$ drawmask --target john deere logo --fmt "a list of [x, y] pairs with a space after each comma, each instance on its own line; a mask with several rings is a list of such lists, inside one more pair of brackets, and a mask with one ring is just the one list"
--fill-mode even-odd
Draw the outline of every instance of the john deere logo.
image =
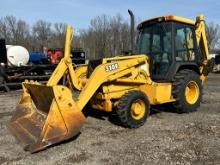
[[114, 63], [116, 64], [107, 65], [105, 68], [106, 72], [112, 71], [118, 69], [119, 67], [118, 68], [118, 63]]

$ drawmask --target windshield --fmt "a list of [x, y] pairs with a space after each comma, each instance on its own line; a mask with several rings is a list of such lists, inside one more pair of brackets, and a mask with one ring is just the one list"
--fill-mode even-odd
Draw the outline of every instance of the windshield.
[[139, 35], [138, 34], [136, 49], [138, 53], [143, 54], [147, 54], [149, 55], [155, 53], [153, 52], [164, 51], [162, 50], [166, 51], [171, 49], [171, 24], [168, 22], [162, 22], [164, 23], [159, 23], [147, 26], [140, 30]]

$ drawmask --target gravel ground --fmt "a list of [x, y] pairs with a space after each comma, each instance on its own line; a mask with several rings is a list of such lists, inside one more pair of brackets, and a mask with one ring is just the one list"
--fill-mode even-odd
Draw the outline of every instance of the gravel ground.
[[52, 164], [87, 164], [91, 165], [104, 164], [133, 164], [137, 165], [142, 164], [214, 164], [220, 164], [220, 78], [220, 74], [210, 74], [207, 84], [204, 88], [203, 101], [198, 112], [187, 114], [176, 114], [167, 108], [157, 109], [151, 114], [145, 125], [138, 129], [133, 130], [123, 128], [115, 124], [114, 118], [110, 117], [105, 114], [99, 115], [95, 113], [88, 117], [84, 125], [78, 138], [47, 149], [39, 153], [33, 154], [26, 152], [18, 145], [13, 137], [7, 130], [5, 125], [15, 108], [16, 103], [19, 99], [21, 91], [16, 91], [8, 93], [2, 93], [0, 96], [0, 164]]

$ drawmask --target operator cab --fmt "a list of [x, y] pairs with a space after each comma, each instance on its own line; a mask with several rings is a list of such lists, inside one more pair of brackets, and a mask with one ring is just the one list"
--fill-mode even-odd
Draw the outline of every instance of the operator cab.
[[192, 66], [198, 63], [199, 59], [199, 53], [197, 45], [195, 30], [195, 21], [181, 17], [175, 16], [166, 16], [164, 17], [160, 17], [145, 21], [138, 25], [138, 34], [136, 48], [136, 53], [141, 54], [147, 54], [150, 58], [150, 68], [151, 76], [153, 80], [159, 82], [168, 81], [172, 81], [174, 75], [181, 67], [188, 66], [186, 67]]

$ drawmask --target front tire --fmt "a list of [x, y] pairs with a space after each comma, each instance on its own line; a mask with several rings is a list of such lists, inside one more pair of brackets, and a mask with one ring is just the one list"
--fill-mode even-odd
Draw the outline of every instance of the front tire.
[[124, 126], [124, 127], [133, 128], [137, 128], [143, 125], [146, 121], [146, 120], [150, 113], [150, 104], [148, 99], [146, 95], [142, 92], [137, 90], [132, 90], [134, 91], [130, 91], [122, 96], [117, 107], [116, 113], [120, 122], [120, 124]]
[[202, 86], [201, 81], [199, 75], [195, 72], [191, 70], [182, 70], [179, 72], [175, 74], [173, 82], [172, 94], [176, 100], [174, 103], [174, 107], [175, 107], [178, 113], [187, 113], [196, 111], [200, 105], [200, 104], [202, 97]]

